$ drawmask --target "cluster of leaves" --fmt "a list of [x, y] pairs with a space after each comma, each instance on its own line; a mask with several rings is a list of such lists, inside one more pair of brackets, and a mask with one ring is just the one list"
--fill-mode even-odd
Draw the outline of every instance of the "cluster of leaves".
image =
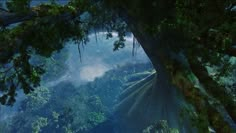
[[30, 4], [31, 0], [19, 0], [21, 1], [17, 0], [8, 0], [6, 3], [7, 7], [10, 12], [25, 13], [27, 13], [30, 9]]
[[[182, 47], [191, 60], [196, 60], [197, 58], [201, 58], [201, 62], [206, 65], [208, 62], [208, 65], [213, 65], [228, 64], [229, 61], [226, 59], [225, 54], [229, 54], [227, 52], [234, 44], [236, 35], [236, 31], [234, 27], [236, 26], [235, 19], [235, 11], [232, 10], [233, 6], [233, 1], [218, 1], [216, 2], [200, 0], [198, 1], [187, 1], [179, 0], [176, 2], [176, 6], [177, 12], [175, 25], [183, 32], [177, 32], [182, 34], [181, 36], [185, 37], [186, 42], [182, 44]], [[200, 50], [202, 52], [196, 52]]]
[[169, 128], [168, 123], [166, 120], [160, 120], [160, 121], [155, 123], [155, 124], [149, 126], [141, 132], [144, 133], [150, 133], [155, 132], [160, 133], [158, 132], [163, 133], [161, 132], [168, 133], [179, 133], [179, 131], [177, 129]]
[[[8, 29], [2, 29], [0, 37], [1, 43], [0, 49], [1, 49], [1, 74], [1, 88], [2, 92], [4, 92], [1, 96], [1, 104], [6, 104], [11, 105], [15, 102], [16, 88], [23, 89], [26, 94], [33, 90], [33, 88], [39, 85], [41, 75], [44, 73], [43, 66], [35, 66], [28, 61], [31, 59], [32, 54], [39, 54], [43, 56], [49, 57], [53, 51], [62, 49], [65, 43], [64, 42], [69, 39], [77, 40], [78, 43], [83, 40], [87, 33], [85, 29], [81, 28], [77, 19], [70, 21], [64, 21], [59, 19], [55, 16], [52, 16], [41, 19], [35, 19], [35, 20], [23, 23], [18, 26]], [[51, 38], [45, 38], [46, 36]]]
[[59, 52], [53, 53], [53, 55], [49, 58], [43, 56], [37, 55], [32, 55], [31, 59], [30, 60], [31, 64], [38, 65], [42, 65], [45, 71], [46, 72], [42, 75], [41, 76], [41, 81], [46, 81], [46, 82], [50, 80], [54, 80], [55, 78], [59, 77], [65, 73], [66, 67], [67, 65], [65, 61], [68, 58], [69, 54], [67, 50], [68, 49], [63, 49], [63, 50]]
[[47, 126], [48, 123], [47, 118], [40, 117], [32, 123], [32, 125], [33, 133], [39, 133], [41, 130], [41, 128]]
[[31, 57], [27, 54], [21, 54], [21, 55], [13, 57], [14, 59], [7, 65], [2, 67], [0, 77], [0, 83], [1, 89], [0, 87], [2, 94], [0, 100], [1, 104], [3, 104], [12, 105], [15, 101], [16, 92], [16, 88], [20, 88], [19, 87], [23, 89], [24, 93], [28, 94], [29, 92], [33, 90], [33, 88], [39, 85], [40, 79], [40, 75], [44, 73], [44, 70], [39, 66], [34, 66], [29, 63], [29, 58]]
[[[40, 80], [40, 76], [45, 72], [42, 64], [36, 66], [29, 62], [29, 61], [34, 54], [38, 54], [41, 56], [50, 57], [54, 51], [58, 51], [63, 48], [66, 42], [71, 40], [76, 42], [79, 45], [84, 44], [88, 41], [87, 36], [92, 28], [96, 31], [96, 30], [101, 28], [107, 30], [109, 35], [108, 38], [112, 37], [110, 33], [114, 30], [118, 32], [119, 40], [114, 43], [114, 50], [117, 50], [125, 46], [124, 37], [127, 31], [127, 25], [117, 18], [117, 16], [112, 16], [113, 12], [104, 9], [102, 6], [105, 3], [101, 1], [94, 2], [96, 1], [73, 0], [69, 1], [67, 5], [60, 5], [54, 2], [43, 4], [31, 8], [29, 5], [31, 0], [25, 0], [21, 1], [13, 0], [8, 2], [8, 9], [14, 13], [21, 13], [34, 12], [37, 16], [30, 20], [11, 27], [5, 27], [1, 28], [0, 37], [1, 44], [0, 49], [0, 60], [2, 72], [0, 73], [1, 77], [1, 89], [4, 93], [0, 95], [1, 99], [1, 104], [6, 104], [11, 105], [15, 102], [16, 89], [23, 89], [26, 94], [33, 90], [35, 87], [39, 86]], [[9, 75], [8, 72], [9, 67], [3, 67], [9, 63], [11, 70]], [[80, 46], [78, 46], [79, 51], [80, 53]], [[23, 8], [25, 10], [18, 11]], [[88, 13], [88, 16], [84, 15]], [[20, 71], [17, 69], [23, 69]]]
[[31, 93], [27, 95], [27, 99], [25, 101], [23, 105], [22, 103], [22, 108], [20, 109], [25, 110], [27, 109], [28, 111], [33, 110], [31, 111], [36, 110], [37, 110], [42, 107], [47, 103], [48, 103], [49, 100], [51, 95], [49, 89], [44, 87], [38, 87], [40, 88], [36, 88], [35, 91], [34, 91]]

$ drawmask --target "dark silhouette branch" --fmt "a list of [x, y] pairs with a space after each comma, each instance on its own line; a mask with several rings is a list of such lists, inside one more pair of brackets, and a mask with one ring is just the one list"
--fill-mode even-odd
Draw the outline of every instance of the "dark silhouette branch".
[[[23, 22], [29, 20], [31, 20], [35, 18], [43, 18], [47, 17], [54, 16], [58, 19], [66, 21], [67, 20], [71, 20], [77, 17], [82, 13], [78, 10], [75, 12], [64, 12], [57, 15], [39, 15], [40, 9], [38, 9], [34, 7], [32, 10], [27, 13], [23, 14], [15, 13], [8, 12], [7, 10], [0, 10], [0, 26], [9, 26], [9, 25], [18, 23]], [[50, 9], [47, 9], [47, 10], [43, 12], [46, 12]], [[46, 9], [41, 9], [44, 10]], [[84, 22], [79, 22], [82, 23]]]
[[33, 11], [29, 13], [25, 14], [22, 14], [12, 13], [4, 11], [0, 11], [0, 26], [6, 26], [17, 23], [25, 21], [30, 20], [35, 17], [37, 16], [36, 12], [33, 12]]

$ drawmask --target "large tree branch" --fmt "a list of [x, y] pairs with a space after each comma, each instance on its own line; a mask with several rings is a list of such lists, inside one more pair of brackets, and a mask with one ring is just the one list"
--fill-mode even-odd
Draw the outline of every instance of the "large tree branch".
[[230, 93], [229, 94], [225, 88], [219, 85], [218, 84], [217, 82], [212, 79], [212, 77], [210, 77], [205, 67], [201, 65], [201, 64], [199, 61], [195, 62], [191, 60], [190, 61], [190, 65], [191, 69], [196, 76], [197, 76], [200, 82], [201, 83], [203, 84], [207, 92], [215, 98], [219, 100], [225, 107], [225, 108], [228, 112], [234, 121], [235, 123], [236, 121], [236, 101], [235, 103], [234, 98]]
[[0, 11], [0, 26], [6, 26], [17, 23], [32, 19], [33, 18], [37, 16], [36, 12], [33, 12], [33, 11], [29, 13], [25, 14], [21, 14], [6, 12]]
[[49, 14], [50, 10], [50, 9], [54, 7], [52, 7], [44, 6], [46, 7], [40, 6], [42, 7], [33, 7], [30, 9], [32, 10], [27, 13], [21, 14], [23, 13], [15, 13], [9, 12], [6, 10], [0, 10], [0, 26], [6, 26], [17, 23], [23, 22], [29, 20], [31, 20], [37, 17], [39, 18], [43, 18], [53, 16], [57, 17], [58, 19], [65, 20], [69, 20], [73, 19], [81, 14], [80, 10], [71, 11], [66, 8], [65, 6], [65, 10], [56, 14]]
[[[26, 46], [22, 44], [22, 41], [28, 38], [33, 33], [34, 33], [36, 38], [40, 36], [41, 35], [36, 35], [34, 32], [37, 32], [38, 28], [36, 31], [37, 23], [40, 22], [44, 22], [45, 19], [46, 21], [47, 22], [42, 24], [46, 26], [62, 22], [66, 24], [68, 22], [72, 21], [76, 19], [76, 22], [81, 24], [86, 23], [79, 20], [78, 20], [77, 16], [80, 16], [80, 11], [79, 13], [78, 9], [76, 13], [72, 12], [66, 12], [60, 13], [56, 15], [44, 15], [37, 13], [41, 11], [33, 11], [27, 14], [21, 14], [10, 13], [6, 11], [1, 11], [0, 9], [0, 26], [7, 26], [11, 24], [20, 23], [29, 20], [33, 20], [37, 18], [39, 21], [37, 20], [37, 22], [33, 27], [29, 26], [27, 31], [25, 27], [24, 30], [18, 32], [13, 35], [10, 40], [7, 39], [3, 37], [3, 40], [1, 40], [0, 44], [0, 55], [1, 55], [0, 59], [0, 63], [6, 63], [14, 54], [19, 52], [19, 48], [23, 46], [23, 47]], [[47, 50], [51, 46], [53, 46], [53, 44], [48, 45], [47, 43]], [[58, 46], [60, 41], [62, 37], [59, 39], [58, 37]], [[53, 27], [57, 29], [63, 28], [61, 27]], [[58, 32], [61, 33], [67, 33], [65, 32]], [[69, 28], [67, 32], [70, 32]], [[29, 39], [29, 41], [31, 40], [33, 39]], [[49, 39], [52, 40], [52, 38]], [[34, 42], [37, 43], [37, 42], [38, 41]], [[42, 21], [39, 20], [44, 20]], [[20, 24], [19, 27], [21, 26]], [[11, 34], [10, 32], [9, 35]], [[33, 44], [35, 43], [30, 43]]]
[[[228, 114], [232, 115], [232, 112], [228, 113], [222, 104], [217, 104], [221, 102], [219, 102], [218, 97], [213, 97], [216, 96], [205, 92], [204, 89], [208, 90], [210, 88], [205, 88], [205, 85], [203, 88], [198, 85], [198, 81], [191, 76], [191, 71], [192, 70], [187, 67], [182, 67], [178, 65], [180, 64], [184, 64], [185, 63], [180, 60], [177, 61], [177, 60], [173, 63], [171, 71], [172, 83], [177, 86], [182, 93], [188, 103], [192, 104], [195, 108], [195, 109], [199, 116], [198, 119], [205, 118], [207, 119], [201, 121], [208, 121], [212, 127], [217, 131], [215, 132], [233, 132], [230, 130], [236, 131], [236, 124], [231, 118]], [[203, 132], [206, 132], [207, 129], [203, 129]], [[198, 72], [200, 70], [194, 69]], [[193, 66], [189, 66], [191, 67], [195, 67], [195, 65]], [[200, 75], [196, 75], [200, 77], [202, 76]]]

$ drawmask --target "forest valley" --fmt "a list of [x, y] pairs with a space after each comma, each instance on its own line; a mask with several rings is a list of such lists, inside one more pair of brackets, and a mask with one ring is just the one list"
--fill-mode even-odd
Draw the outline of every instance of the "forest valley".
[[[55, 0], [33, 6], [30, 5], [31, 0], [7, 0], [6, 4], [0, 9], [0, 94], [0, 102], [4, 105], [13, 105], [18, 91], [22, 89], [25, 94], [34, 95], [39, 89], [42, 74], [46, 72], [44, 64], [34, 64], [30, 62], [31, 57], [35, 54], [46, 57], [50, 57], [54, 51], [59, 51], [65, 46], [65, 42], [72, 41], [78, 45], [78, 51], [81, 52], [81, 47], [86, 46], [89, 34], [101, 31], [107, 31], [107, 39], [112, 38], [112, 32], [117, 32], [119, 39], [114, 42], [114, 51], [121, 50], [125, 47], [125, 36], [131, 33], [134, 35], [133, 48], [140, 44], [149, 58], [156, 72], [142, 79], [127, 87], [120, 95], [120, 101], [116, 103], [114, 112], [117, 117], [122, 128], [119, 132], [151, 132], [160, 125], [166, 126], [166, 122], [175, 131], [165, 131], [168, 132], [177, 132], [175, 129], [182, 133], [196, 132], [205, 133], [214, 131], [218, 133], [231, 133], [236, 132], [235, 72], [236, 40], [236, 0], [230, 0], [152, 0], [69, 0], [64, 4], [60, 4]], [[40, 117], [36, 123], [37, 127], [45, 127], [47, 120]], [[53, 112], [51, 121], [58, 116], [64, 116], [62, 112]], [[106, 118], [100, 114], [91, 114], [96, 116], [99, 122]], [[34, 109], [33, 105], [30, 109]], [[158, 121], [162, 121], [161, 125]], [[228, 81], [232, 79], [230, 83]]]

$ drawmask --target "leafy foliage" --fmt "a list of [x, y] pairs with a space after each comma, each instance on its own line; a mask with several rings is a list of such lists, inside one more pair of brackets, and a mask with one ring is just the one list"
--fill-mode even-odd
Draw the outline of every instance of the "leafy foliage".
[[180, 132], [176, 129], [169, 128], [168, 125], [167, 121], [163, 120], [161, 120], [155, 124], [149, 126], [145, 129], [144, 129], [142, 133], [149, 133], [156, 132], [159, 133], [157, 132], [172, 133], [178, 133]]
[[[131, 1], [119, 0], [114, 1], [108, 0], [71, 0], [66, 6], [53, 3], [49, 4], [44, 4], [31, 8], [29, 5], [30, 0], [9, 0], [7, 6], [10, 13], [23, 15], [33, 11], [36, 15], [29, 20], [11, 27], [3, 26], [0, 33], [0, 92], [0, 103], [10, 105], [14, 104], [17, 89], [22, 89], [26, 94], [30, 92], [35, 88], [39, 86], [40, 78], [44, 71], [41, 65], [33, 65], [29, 61], [33, 53], [48, 57], [55, 51], [59, 50], [64, 47], [64, 42], [71, 39], [79, 44], [84, 44], [87, 40], [87, 36], [91, 30], [104, 29], [108, 31], [107, 38], [111, 37], [110, 33], [114, 30], [117, 31], [120, 39], [114, 43], [114, 50], [118, 50], [124, 46], [124, 37], [127, 30], [127, 25], [142, 42], [142, 45], [156, 68], [156, 62], [157, 58], [161, 58], [162, 62], [169, 72], [173, 81], [181, 81], [175, 84], [183, 94], [188, 102], [192, 104], [196, 108], [199, 118], [213, 111], [212, 115], [208, 115], [209, 124], [219, 130], [222, 125], [231, 125], [216, 119], [223, 119], [222, 112], [218, 111], [217, 107], [207, 106], [212, 100], [224, 106], [227, 112], [235, 123], [236, 119], [236, 105], [234, 97], [220, 82], [221, 77], [229, 75], [232, 71], [233, 67], [230, 56], [235, 56], [236, 26], [235, 0], [229, 0], [222, 1], [190, 0], [129, 0]], [[182, 75], [186, 74], [186, 69], [197, 77], [203, 87], [207, 95], [203, 94], [198, 87], [197, 91], [193, 83], [187, 77]], [[212, 76], [210, 72], [206, 71], [206, 67], [218, 71]], [[182, 76], [181, 80], [175, 79], [179, 77], [179, 71]], [[178, 59], [181, 55], [187, 60]], [[208, 107], [205, 109], [199, 109], [199, 107]], [[69, 132], [70, 127], [66, 128]]]
[[31, 0], [19, 0], [21, 1], [17, 0], [8, 0], [6, 4], [9, 11], [10, 10], [11, 12], [24, 13], [25, 13], [29, 11], [30, 9], [30, 4]]
[[32, 125], [33, 133], [39, 133], [41, 130], [41, 128], [47, 126], [48, 122], [47, 123], [47, 118], [39, 117], [36, 121], [32, 123]]
[[27, 111], [31, 111], [32, 109], [32, 111], [37, 110], [44, 106], [49, 100], [50, 98], [50, 94], [51, 96], [49, 89], [44, 87], [38, 87], [40, 88], [36, 88], [35, 91], [31, 92], [33, 93], [28, 94], [26, 99], [24, 103], [26, 104], [22, 105], [22, 110], [28, 109], [27, 110]]
[[[131, 74], [135, 75], [137, 73], [145, 71], [147, 69], [152, 70], [152, 69], [150, 64], [137, 64], [137, 67], [131, 64], [126, 65], [118, 67], [118, 68], [107, 72], [103, 77], [98, 78], [93, 82], [88, 83], [77, 87], [73, 86], [70, 82], [64, 82], [55, 86], [51, 88], [41, 87], [36, 88], [33, 92], [27, 95], [26, 99], [22, 101], [20, 109], [16, 115], [8, 119], [5, 123], [0, 121], [0, 125], [9, 125], [2, 129], [2, 131], [7, 132], [17, 132], [21, 133], [28, 132], [75, 132], [81, 133], [86, 132], [91, 130], [100, 124], [108, 120], [111, 114], [113, 106], [115, 105], [117, 98], [122, 90], [125, 89], [124, 83], [129, 82], [130, 76], [126, 76]], [[135, 77], [142, 77], [142, 75], [138, 75]], [[63, 58], [59, 58], [59, 60], [63, 60]], [[47, 66], [51, 68], [51, 65]], [[49, 81], [51, 79], [45, 79]]]

